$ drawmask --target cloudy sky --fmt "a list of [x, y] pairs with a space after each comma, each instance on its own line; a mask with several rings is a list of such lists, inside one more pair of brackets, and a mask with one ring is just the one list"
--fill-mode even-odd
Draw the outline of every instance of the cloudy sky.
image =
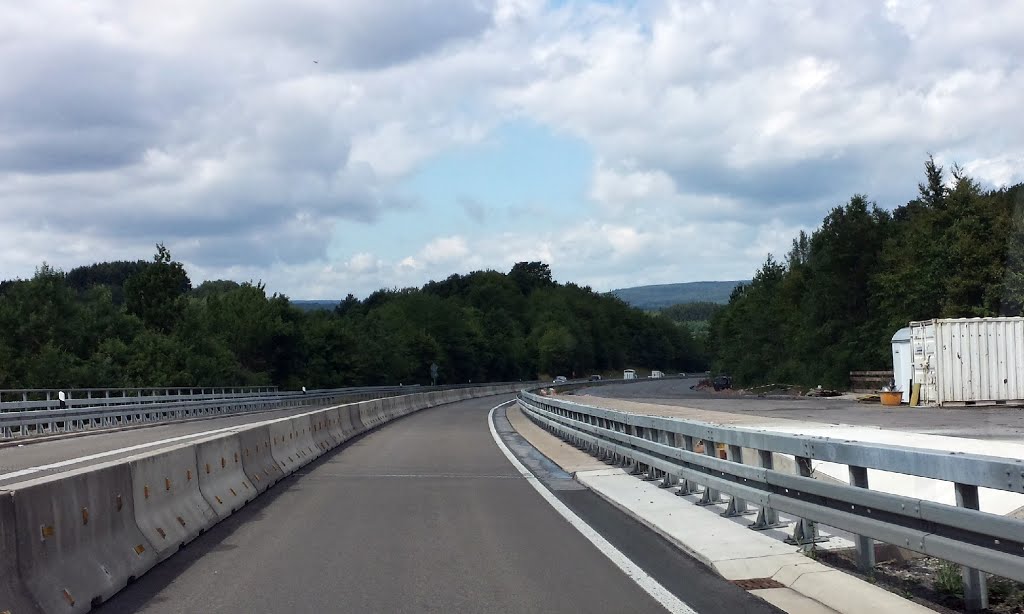
[[747, 278], [769, 252], [784, 253], [797, 230], [814, 227], [828, 209], [860, 191], [888, 208], [913, 197], [928, 152], [947, 164], [957, 160], [987, 186], [1024, 181], [1024, 34], [1024, 11], [1017, 2], [895, 0], [858, 2], [479, 0], [299, 0], [293, 2], [86, 0], [35, 0], [0, 4], [0, 277], [30, 276], [43, 260], [65, 269], [100, 260], [149, 258], [162, 240], [197, 282], [207, 279], [259, 280], [295, 298], [338, 298], [484, 268], [507, 270], [516, 260], [545, 260], [559, 279], [606, 289], [650, 283]]

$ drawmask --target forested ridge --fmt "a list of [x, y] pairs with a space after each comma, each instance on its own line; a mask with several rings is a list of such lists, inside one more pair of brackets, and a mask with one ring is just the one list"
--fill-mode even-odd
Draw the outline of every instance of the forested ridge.
[[304, 311], [292, 305], [287, 296], [269, 295], [261, 284], [216, 280], [193, 287], [184, 267], [160, 244], [152, 261], [98, 263], [63, 272], [43, 264], [31, 279], [0, 282], [0, 388], [171, 386], [273, 384], [292, 389], [430, 382], [430, 363], [438, 363], [439, 383], [530, 380], [541, 374], [579, 376], [627, 367], [669, 370], [690, 370], [703, 366], [701, 351], [686, 327], [646, 313], [585, 287], [553, 282], [548, 265], [538, 262], [518, 262], [509, 273], [479, 271], [431, 282], [420, 288], [380, 290], [360, 301], [350, 294], [333, 310]]
[[844, 387], [850, 370], [891, 369], [891, 335], [912, 321], [944, 317], [1020, 316], [1024, 302], [1024, 184], [986, 191], [958, 165], [947, 171], [929, 157], [917, 198], [889, 212], [859, 194], [832, 210], [811, 235], [801, 232], [781, 261], [770, 255], [749, 283], [736, 288], [727, 306], [713, 315], [707, 344], [716, 370], [730, 373], [739, 384], [784, 383]]

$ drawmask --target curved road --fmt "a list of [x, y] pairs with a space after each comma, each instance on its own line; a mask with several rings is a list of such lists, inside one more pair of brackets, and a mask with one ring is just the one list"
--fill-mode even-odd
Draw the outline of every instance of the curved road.
[[[418, 412], [356, 439], [325, 455], [212, 529], [95, 611], [104, 613], [241, 612], [663, 612], [663, 608], [560, 516], [511, 465], [492, 439], [486, 420], [489, 409], [510, 396], [465, 401]], [[526, 458], [546, 475], [555, 495], [631, 559], [698, 612], [779, 612], [774, 608], [720, 578], [581, 487], [543, 459]]]

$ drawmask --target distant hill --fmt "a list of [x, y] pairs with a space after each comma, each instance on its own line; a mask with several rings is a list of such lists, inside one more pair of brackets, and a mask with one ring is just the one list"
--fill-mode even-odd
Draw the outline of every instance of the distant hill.
[[303, 300], [290, 300], [291, 304], [305, 311], [324, 310], [332, 310], [341, 302], [340, 299], [336, 300]]
[[708, 281], [642, 286], [612, 290], [610, 293], [632, 306], [648, 310], [661, 309], [675, 304], [697, 302], [710, 302], [722, 304], [727, 303], [731, 292], [737, 285], [749, 282], [742, 281]]

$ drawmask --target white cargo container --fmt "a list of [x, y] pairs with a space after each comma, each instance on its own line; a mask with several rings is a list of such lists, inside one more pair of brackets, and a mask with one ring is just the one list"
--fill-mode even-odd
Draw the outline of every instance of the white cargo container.
[[659, 379], [664, 377], [664, 373], [662, 371], [658, 370], [653, 370], [651, 373], [650, 378], [655, 379]]
[[625, 369], [623, 375], [623, 379], [629, 380], [630, 379], [635, 379], [637, 378], [635, 370], [631, 369]]
[[921, 403], [957, 406], [1024, 402], [1024, 318], [1019, 317], [940, 319], [910, 323], [915, 383], [921, 383]]

